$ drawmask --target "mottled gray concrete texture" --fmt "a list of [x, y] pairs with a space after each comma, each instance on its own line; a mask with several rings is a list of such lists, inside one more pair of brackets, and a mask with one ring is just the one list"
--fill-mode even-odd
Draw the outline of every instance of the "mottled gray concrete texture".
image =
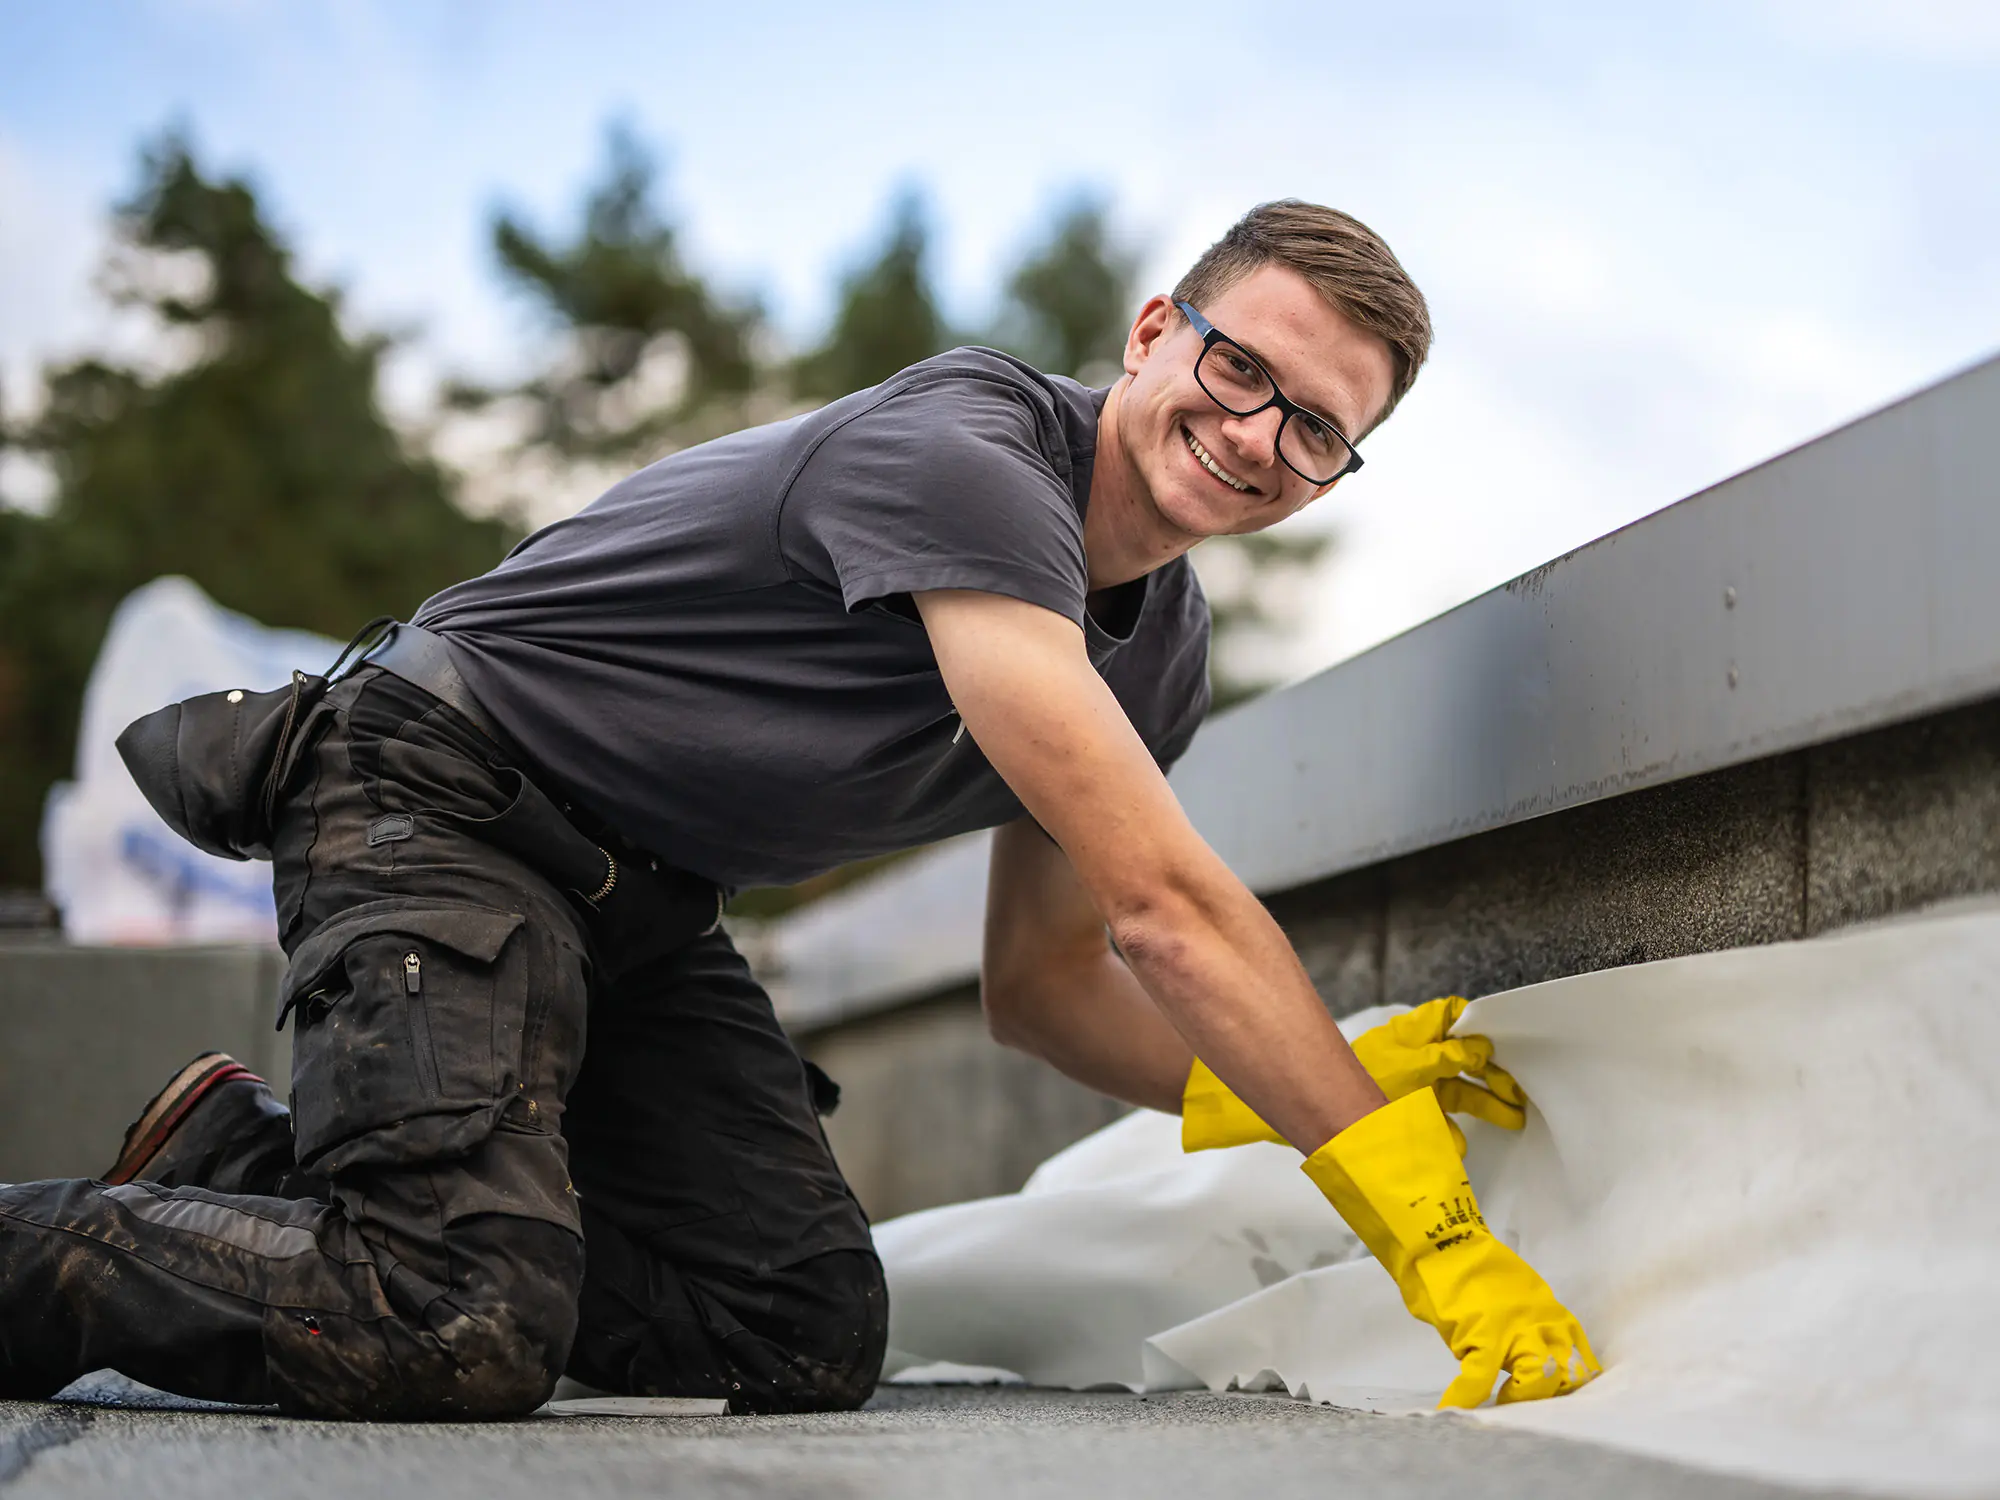
[[1598, 803], [1409, 857], [1388, 871], [1382, 999], [1413, 1004], [1440, 993], [1484, 994], [1572, 974], [1692, 953], [1794, 938], [1801, 932], [1804, 820], [1798, 766], [1787, 757]]
[[974, 990], [968, 987], [901, 1010], [888, 1012], [802, 1039], [802, 1049], [842, 1085], [843, 1103], [824, 1123], [837, 1158], [867, 1213], [877, 1221], [932, 1205], [1015, 1191], [1045, 1157], [1118, 1117], [1126, 1106], [1097, 1095], [1028, 1057], [999, 1047], [989, 1039]]
[[1383, 1002], [1414, 1003], [1450, 991], [1477, 995], [1613, 966], [1808, 936], [1961, 896], [2000, 890], [2000, 703], [1989, 702], [1537, 819], [1267, 898], [1335, 1015]]
[[893, 1500], [897, 1497], [1075, 1497], [1079, 1500], [1186, 1500], [1478, 1496], [1482, 1500], [1773, 1500], [1802, 1493], [1454, 1419], [1368, 1417], [1266, 1396], [1076, 1394], [1000, 1389], [890, 1388], [862, 1413], [800, 1418], [621, 1419], [544, 1417], [507, 1425], [396, 1427], [290, 1421], [257, 1414], [0, 1404], [0, 1478], [11, 1500], [93, 1495], [321, 1500], [338, 1495], [494, 1500], [643, 1495]]
[[226, 1050], [285, 1089], [289, 1075], [289, 1035], [273, 1029], [283, 957], [275, 948], [227, 947], [181, 949], [75, 948], [44, 941], [0, 943], [0, 1090], [8, 1102], [9, 1129], [0, 1132], [0, 1182], [91, 1175], [105, 1170], [116, 1154], [125, 1128], [154, 1091], [199, 1051]]
[[1268, 899], [1268, 905], [1287, 932], [1317, 990], [1336, 1018], [1380, 1003], [1386, 939], [1386, 868], [1378, 867], [1322, 882]]
[[2000, 701], [1987, 703], [1816, 748], [1807, 754], [1808, 840], [1806, 868], [1807, 928], [1814, 933], [1959, 896], [2000, 890]]
[[1331, 1010], [1339, 1016], [1382, 1002], [1415, 1003], [1450, 991], [1475, 995], [1617, 965], [1796, 937], [1802, 932], [1805, 813], [1801, 766], [1796, 757], [1784, 757], [1601, 802], [1460, 841], [1271, 898], [1270, 907], [1292, 937]]

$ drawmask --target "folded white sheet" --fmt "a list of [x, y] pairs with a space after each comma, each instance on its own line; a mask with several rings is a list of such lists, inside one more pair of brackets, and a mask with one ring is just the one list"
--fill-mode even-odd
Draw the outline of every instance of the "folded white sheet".
[[[1978, 904], [1804, 942], [1690, 957], [1531, 986], [1477, 1001], [1459, 1029], [1486, 1033], [1536, 1103], [1518, 1137], [1467, 1122], [1470, 1170], [1491, 1224], [1535, 1265], [1584, 1320], [1608, 1373], [1565, 1400], [1482, 1410], [1476, 1417], [1780, 1479], [1939, 1495], [2000, 1492], [2000, 1193], [2000, 905]], [[1139, 1112], [1050, 1160], [1020, 1194], [913, 1214], [876, 1230], [891, 1285], [891, 1342], [901, 1369], [938, 1361], [1008, 1370], [1038, 1384], [1276, 1388], [1382, 1411], [1428, 1408], [1455, 1368], [1435, 1334], [1403, 1313], [1394, 1288], [1297, 1169], [1297, 1153], [1271, 1145], [1180, 1157], [1177, 1120]], [[1350, 1036], [1385, 1012], [1350, 1019]]]

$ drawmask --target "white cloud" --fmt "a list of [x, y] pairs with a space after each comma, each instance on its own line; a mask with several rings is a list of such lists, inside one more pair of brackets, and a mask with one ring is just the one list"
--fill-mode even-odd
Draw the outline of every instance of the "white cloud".
[[1986, 65], [2000, 60], [2000, 7], [1991, 0], [1767, 0], [1772, 19], [1782, 35], [1808, 46], [1961, 67]]
[[[938, 206], [940, 263], [955, 313], [973, 318], [1038, 213], [1073, 182], [1101, 182], [1147, 245], [1148, 288], [1165, 285], [1251, 201], [1292, 193], [1341, 204], [1382, 229], [1431, 296], [1440, 328], [1434, 363], [1399, 416], [1368, 444], [1369, 467], [1308, 525], [1337, 524], [1343, 536], [1300, 667], [1352, 650], [1960, 365], [2000, 342], [2000, 195], [1985, 154], [2000, 125], [2000, 4], [1765, 0], [1758, 7], [1594, 8], [1575, 3], [1415, 4], [1346, 14], [1336, 33], [1314, 7], [1278, 0], [1272, 26], [1218, 26], [1182, 0], [1151, 0], [1145, 11], [1021, 0], [1018, 25], [1003, 34], [947, 8], [880, 7], [767, 15], [583, 7], [577, 20], [501, 4], [451, 24], [379, 4], [319, 14], [214, 0], [217, 9], [166, 11], [176, 65], [222, 56], [228, 79], [179, 83], [216, 160], [253, 163], [310, 276], [347, 282], [356, 323], [424, 326], [428, 337], [390, 367], [401, 409], [441, 370], [503, 371], [529, 342], [534, 323], [497, 288], [485, 244], [486, 213], [502, 192], [552, 228], [570, 224], [606, 118], [621, 108], [668, 153], [667, 195], [682, 208], [693, 260], [736, 286], [764, 286], [794, 338], [816, 330], [837, 268], [867, 243], [897, 182], [926, 181]], [[100, 214], [117, 187], [0, 140], [0, 361], [80, 336]], [[169, 94], [83, 101], [134, 139], [168, 116]], [[1209, 77], [1255, 80], [1252, 94], [1188, 86], [1186, 70], [1156, 66], [1188, 34]], [[1298, 37], [1338, 39], [1337, 67], [1297, 67]], [[1060, 68], [1040, 38], [1064, 36]]]
[[73, 351], [107, 334], [109, 320], [91, 292], [91, 276], [104, 248], [100, 206], [92, 202], [87, 190], [62, 175], [56, 163], [36, 160], [8, 135], [0, 133], [0, 331], [0, 375], [10, 407], [18, 408], [28, 397], [42, 358]]
[[[1301, 671], [1341, 657], [1917, 386], [1991, 347], [2000, 328], [2000, 284], [1928, 287], [1925, 262], [1937, 246], [1911, 231], [1906, 194], [1908, 147], [1884, 136], [1880, 119], [1823, 113], [1808, 100], [1712, 86], [1686, 120], [1656, 113], [1678, 82], [1671, 70], [1617, 64], [1599, 95], [1522, 97], [1499, 109], [1483, 84], [1446, 76], [1412, 88], [1400, 103], [1415, 125], [1343, 177], [1347, 198], [1386, 231], [1430, 296], [1440, 335], [1432, 364], [1397, 417], [1368, 443], [1369, 466], [1315, 521], [1341, 530], [1313, 627], [1293, 658]], [[1999, 271], [1993, 250], [1951, 248]]]

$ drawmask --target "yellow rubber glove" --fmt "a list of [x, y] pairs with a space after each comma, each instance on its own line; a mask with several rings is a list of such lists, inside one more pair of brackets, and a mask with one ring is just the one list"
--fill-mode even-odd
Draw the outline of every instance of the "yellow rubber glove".
[[1525, 1125], [1525, 1095], [1510, 1073], [1492, 1062], [1493, 1046], [1484, 1035], [1452, 1036], [1451, 1032], [1469, 1003], [1462, 995], [1440, 997], [1372, 1028], [1353, 1043], [1353, 1051], [1392, 1102], [1429, 1084], [1435, 1088], [1444, 1111], [1471, 1114], [1504, 1129], [1519, 1130]]
[[[1462, 996], [1447, 996], [1431, 1001], [1367, 1031], [1351, 1045], [1357, 1057], [1391, 1101], [1429, 1085], [1447, 1113], [1467, 1113], [1509, 1130], [1523, 1128], [1525, 1095], [1510, 1074], [1492, 1062], [1492, 1044], [1482, 1036], [1451, 1037], [1449, 1033], [1468, 1003]], [[1283, 1139], [1197, 1058], [1183, 1092], [1183, 1148], [1189, 1152], [1265, 1140], [1283, 1143]], [[1448, 1118], [1447, 1123], [1461, 1156], [1465, 1148], [1463, 1132]]]
[[1510, 1377], [1497, 1398], [1501, 1404], [1563, 1395], [1602, 1373], [1583, 1329], [1539, 1275], [1489, 1231], [1461, 1166], [1434, 1092], [1420, 1088], [1351, 1125], [1308, 1158], [1302, 1168], [1395, 1280], [1410, 1313], [1436, 1328], [1462, 1367], [1440, 1400], [1439, 1407], [1478, 1407], [1504, 1371]]
[[1197, 1056], [1184, 1087], [1182, 1114], [1182, 1137], [1184, 1153], [1228, 1147], [1259, 1141], [1289, 1144], [1231, 1091]]

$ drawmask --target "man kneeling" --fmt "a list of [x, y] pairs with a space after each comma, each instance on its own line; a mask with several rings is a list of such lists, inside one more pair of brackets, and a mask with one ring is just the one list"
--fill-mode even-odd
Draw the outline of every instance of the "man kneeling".
[[1484, 1230], [1431, 1079], [1355, 1057], [1271, 917], [1194, 832], [1164, 779], [1207, 711], [1208, 611], [1185, 555], [1202, 537], [1260, 531], [1331, 491], [1414, 380], [1431, 337], [1423, 300], [1381, 240], [1345, 214], [1286, 201], [1256, 208], [1132, 324], [1118, 383], [1095, 392], [989, 350], [957, 349], [811, 414], [673, 454], [367, 642], [352, 671], [275, 694], [196, 700], [127, 731], [128, 761], [162, 813], [207, 849], [272, 857], [294, 1046], [293, 1111], [225, 1059], [198, 1060], [147, 1109], [109, 1183], [55, 1182], [0, 1189], [0, 1391], [40, 1396], [99, 1366], [193, 1395], [352, 1417], [493, 1417], [531, 1410], [563, 1371], [612, 1392], [727, 1397], [737, 1410], [839, 1409], [866, 1400], [880, 1370], [888, 1309], [867, 1225], [818, 1128], [833, 1089], [798, 1057], [715, 917], [724, 892], [995, 827], [984, 988], [994, 1033], [1107, 1094], [1189, 1115], [1192, 1145], [1268, 1131], [1306, 1153], [1308, 1171], [1464, 1363], [1451, 1402], [1560, 1395], [1596, 1371], [1583, 1332], [1540, 1279]]

